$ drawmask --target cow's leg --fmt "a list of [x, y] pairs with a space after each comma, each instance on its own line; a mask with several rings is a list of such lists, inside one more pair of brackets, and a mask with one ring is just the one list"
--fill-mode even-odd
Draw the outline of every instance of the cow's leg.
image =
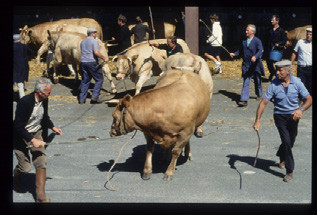
[[40, 58], [44, 53], [48, 51], [48, 46], [47, 41], [43, 43], [38, 51], [36, 59], [36, 62], [37, 64], [40, 63]]
[[106, 76], [110, 83], [112, 91], [112, 93], [117, 93], [117, 90], [115, 84], [113, 82], [112, 77], [108, 64], [106, 64], [104, 65], [102, 70], [103, 70], [105, 76]]
[[54, 69], [53, 78], [54, 83], [57, 84], [58, 82], [59, 81], [57, 76], [56, 75], [56, 69], [62, 62], [62, 57], [60, 49], [55, 49], [54, 65]]
[[186, 158], [191, 161], [193, 160], [192, 157], [192, 156], [190, 148], [190, 143], [188, 142], [189, 143], [185, 145], [185, 158]]
[[48, 77], [48, 73], [50, 65], [51, 60], [52, 61], [54, 54], [53, 52], [49, 51], [48, 51], [46, 59], [46, 70], [44, 70], [43, 75], [44, 77]]
[[143, 173], [142, 179], [145, 180], [149, 180], [151, 176], [152, 172], [152, 157], [154, 149], [154, 142], [150, 136], [146, 134], [144, 134], [145, 137], [147, 142], [146, 149], [146, 158]]
[[194, 134], [195, 134], [195, 136], [199, 138], [203, 137], [203, 134], [202, 125], [201, 125], [197, 127]]
[[76, 78], [78, 78], [75, 71], [76, 68], [77, 67], [71, 64], [67, 64], [67, 66], [71, 73], [70, 75], [72, 76], [76, 76]]
[[137, 82], [136, 87], [136, 91], [135, 95], [138, 95], [139, 94], [144, 83], [151, 78], [152, 74], [152, 71], [147, 71], [149, 72], [143, 71], [145, 72], [142, 72]]

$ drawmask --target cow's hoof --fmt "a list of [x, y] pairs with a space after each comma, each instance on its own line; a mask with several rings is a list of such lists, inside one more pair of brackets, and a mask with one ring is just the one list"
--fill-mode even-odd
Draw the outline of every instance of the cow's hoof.
[[203, 132], [195, 132], [195, 136], [198, 138], [202, 138], [203, 136]]
[[151, 177], [152, 173], [147, 173], [149, 174], [143, 174], [142, 179], [145, 180], [149, 180]]
[[173, 178], [173, 176], [165, 175], [164, 174], [163, 180], [166, 181], [171, 181]]
[[188, 159], [189, 161], [193, 161], [193, 160], [192, 156], [189, 156]]
[[54, 78], [54, 84], [55, 84], [59, 83], [59, 78]]

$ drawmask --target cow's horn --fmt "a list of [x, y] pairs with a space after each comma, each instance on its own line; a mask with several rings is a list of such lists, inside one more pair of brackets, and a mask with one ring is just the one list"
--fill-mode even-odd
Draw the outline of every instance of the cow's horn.
[[113, 46], [117, 46], [119, 44], [110, 44], [108, 43], [107, 45], [108, 47]]
[[116, 61], [117, 57], [118, 58], [117, 54], [116, 56], [112, 57], [112, 60], [113, 62]]
[[118, 99], [112, 99], [108, 101], [105, 101], [105, 103], [116, 104], [117, 104], [121, 101]]

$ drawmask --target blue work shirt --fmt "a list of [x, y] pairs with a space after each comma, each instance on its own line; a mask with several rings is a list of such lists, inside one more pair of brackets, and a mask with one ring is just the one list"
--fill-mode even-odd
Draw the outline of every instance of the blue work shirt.
[[306, 89], [304, 85], [299, 78], [290, 75], [290, 82], [288, 86], [289, 87], [284, 87], [281, 81], [277, 78], [273, 80], [267, 89], [264, 96], [263, 97], [264, 99], [269, 100], [274, 99], [273, 104], [274, 102], [274, 113], [277, 114], [290, 114], [294, 112], [295, 110], [299, 109], [299, 103], [298, 96], [300, 95], [304, 98], [308, 96], [309, 94], [308, 90]]
[[94, 55], [93, 51], [95, 50], [99, 51], [99, 45], [98, 40], [91, 36], [88, 36], [86, 39], [82, 40], [81, 45], [80, 43], [81, 53], [81, 62], [96, 62], [98, 61], [98, 57]]

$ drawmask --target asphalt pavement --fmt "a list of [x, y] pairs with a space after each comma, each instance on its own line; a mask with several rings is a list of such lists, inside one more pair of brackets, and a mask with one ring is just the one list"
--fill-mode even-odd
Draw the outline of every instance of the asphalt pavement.
[[[273, 203], [283, 203], [310, 204], [312, 200], [312, 108], [306, 111], [299, 123], [298, 134], [293, 151], [295, 162], [294, 179], [287, 183], [282, 180], [286, 172], [277, 166], [278, 158], [275, 154], [280, 143], [280, 138], [273, 120], [273, 104], [269, 102], [262, 116], [260, 134], [261, 146], [255, 168], [253, 165], [258, 145], [258, 136], [252, 127], [259, 102], [255, 96], [253, 82], [250, 88], [250, 99], [247, 107], [237, 107], [243, 82], [241, 78], [224, 79], [219, 75], [213, 76], [214, 84], [214, 93], [212, 99], [212, 105], [208, 117], [203, 125], [204, 137], [200, 138], [192, 137], [190, 141], [194, 161], [186, 161], [183, 156], [179, 157], [173, 180], [169, 182], [163, 180], [164, 173], [168, 165], [161, 162], [164, 151], [156, 145], [153, 157], [153, 173], [150, 180], [144, 181], [141, 177], [145, 159], [145, 139], [141, 131], [137, 131], [136, 135], [127, 146], [123, 149], [120, 157], [109, 175], [110, 185], [107, 179], [107, 173], [119, 154], [121, 147], [133, 136], [134, 132], [128, 134], [124, 136], [111, 138], [109, 134], [114, 106], [109, 106], [105, 104], [89, 104], [88, 98], [86, 104], [80, 105], [74, 101], [50, 100], [49, 105], [49, 114], [55, 125], [63, 130], [63, 135], [59, 136], [50, 133], [50, 140], [46, 150], [47, 154], [47, 170], [46, 193], [53, 203]], [[24, 191], [20, 192], [13, 191], [13, 203], [34, 202], [35, 182], [35, 170], [33, 166], [31, 172], [23, 177]], [[116, 81], [119, 92], [117, 96], [109, 95], [110, 87], [109, 82], [105, 81], [102, 92], [101, 97], [105, 99], [120, 98], [127, 92], [133, 95], [136, 87], [127, 79], [125, 83]], [[65, 80], [53, 86], [53, 95], [74, 96], [77, 87], [72, 86], [71, 81]], [[146, 83], [144, 89], [150, 89], [158, 78], [154, 77]], [[35, 79], [31, 78], [27, 85], [28, 93], [32, 91]], [[12, 151], [13, 161], [12, 170], [17, 163], [16, 157]], [[264, 81], [263, 86], [265, 91], [269, 83]], [[13, 112], [17, 104], [13, 102]], [[110, 190], [112, 186], [116, 191]]]

